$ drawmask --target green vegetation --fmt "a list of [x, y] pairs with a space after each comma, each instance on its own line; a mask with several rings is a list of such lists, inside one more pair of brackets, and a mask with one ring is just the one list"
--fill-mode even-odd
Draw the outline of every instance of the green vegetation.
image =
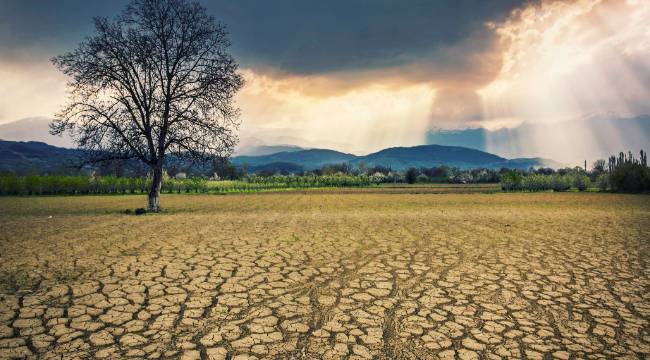
[[580, 191], [592, 190], [637, 193], [650, 191], [650, 169], [647, 165], [647, 154], [642, 149], [638, 160], [629, 151], [627, 155], [620, 153], [618, 157], [611, 156], [606, 169], [604, 160], [597, 160], [593, 165], [591, 171], [577, 167], [573, 169], [561, 169], [557, 171], [550, 169], [539, 169], [526, 172], [517, 170], [502, 172], [500, 180], [501, 186], [504, 191], [567, 191], [573, 189]]
[[526, 174], [521, 172], [511, 171], [502, 175], [501, 180], [501, 186], [504, 191], [529, 191], [533, 192], [540, 191], [567, 191], [573, 189], [584, 191], [590, 187], [591, 182], [589, 177], [576, 171], [564, 174], [546, 174], [534, 173]]
[[[265, 177], [259, 176], [251, 176], [241, 180], [232, 180], [218, 181], [197, 177], [184, 179], [168, 178], [163, 181], [162, 193], [233, 193], [327, 187], [364, 187], [372, 184], [369, 176], [339, 174], [337, 175], [327, 175], [285, 176], [281, 175]], [[92, 194], [146, 194], [151, 184], [151, 178], [100, 176], [60, 176], [56, 175], [44, 176], [35, 175], [19, 176], [10, 174], [0, 176], [0, 195], [69, 195]]]
[[618, 157], [610, 156], [608, 165], [609, 175], [608, 185], [612, 190], [620, 192], [629, 192], [634, 193], [639, 192], [650, 191], [650, 169], [647, 164], [647, 153], [641, 150], [639, 159], [634, 158], [630, 151], [627, 156], [621, 152]]
[[[580, 167], [555, 170], [547, 168], [520, 170], [500, 169], [480, 169], [464, 170], [444, 166], [429, 168], [412, 168], [399, 172], [383, 166], [368, 167], [362, 164], [355, 168], [349, 164], [327, 164], [316, 170], [297, 174], [277, 174], [269, 173], [251, 174], [229, 171], [233, 168], [219, 167], [220, 172], [215, 171], [212, 180], [201, 174], [193, 174], [189, 177], [183, 172], [170, 168], [175, 177], [164, 176], [161, 192], [170, 194], [199, 193], [235, 193], [279, 191], [314, 188], [356, 188], [394, 184], [500, 184], [502, 191], [594, 191], [639, 192], [650, 191], [650, 170], [647, 166], [646, 154], [642, 151], [640, 159], [636, 159], [629, 153], [610, 158], [608, 163], [604, 160], [596, 161], [589, 172]], [[151, 186], [151, 178], [147, 177], [63, 175], [32, 175], [21, 176], [9, 173], [0, 176], [0, 195], [68, 195], [91, 194], [146, 194]], [[217, 173], [221, 175], [229, 180], [219, 180]]]

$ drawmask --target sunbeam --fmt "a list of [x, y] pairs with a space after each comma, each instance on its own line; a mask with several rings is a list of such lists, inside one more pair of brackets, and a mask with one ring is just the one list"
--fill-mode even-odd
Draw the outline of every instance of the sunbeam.
[[[505, 23], [492, 25], [499, 36], [503, 50], [503, 65], [498, 77], [480, 91], [484, 122], [515, 125], [523, 123], [530, 125], [531, 135], [514, 143], [504, 142], [502, 138], [488, 140], [488, 150], [502, 154], [539, 155], [566, 161], [580, 161], [586, 156], [603, 155], [601, 150], [614, 142], [624, 149], [625, 141], [615, 128], [611, 129], [608, 139], [602, 139], [580, 119], [597, 116], [629, 117], [650, 112], [650, 105], [647, 101], [650, 96], [650, 39], [647, 25], [650, 21], [650, 2], [585, 0], [572, 2], [546, 2], [515, 11]], [[555, 122], [557, 126], [535, 126]]]

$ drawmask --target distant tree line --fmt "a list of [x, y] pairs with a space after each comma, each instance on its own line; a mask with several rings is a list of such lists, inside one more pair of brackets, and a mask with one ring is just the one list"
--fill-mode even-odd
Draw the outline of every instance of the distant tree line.
[[580, 191], [585, 191], [591, 188], [603, 191], [624, 192], [631, 193], [650, 192], [650, 169], [647, 164], [647, 153], [642, 150], [638, 159], [630, 152], [626, 154], [622, 152], [617, 156], [611, 156], [607, 161], [600, 159], [594, 162], [590, 171], [580, 167], [555, 170], [551, 169], [541, 169], [525, 171], [507, 171], [501, 174], [500, 183], [504, 191], [567, 191], [573, 189]]
[[[399, 172], [384, 166], [367, 166], [361, 163], [354, 166], [348, 163], [322, 165], [319, 169], [294, 173], [265, 170], [249, 173], [245, 166], [236, 167], [226, 158], [218, 158], [201, 167], [188, 163], [169, 161], [163, 176], [161, 193], [210, 193], [262, 191], [283, 189], [325, 187], [360, 187], [392, 183], [455, 183], [459, 184], [482, 183], [500, 183], [503, 191], [546, 191], [593, 190], [623, 192], [650, 192], [650, 169], [647, 165], [647, 154], [642, 150], [638, 159], [630, 152], [595, 161], [590, 171], [580, 167], [559, 169], [540, 168], [524, 170], [500, 169], [462, 169], [445, 166], [426, 168], [410, 168]], [[74, 175], [39, 175], [35, 173], [21, 176], [10, 173], [0, 173], [0, 195], [113, 194], [145, 194], [151, 186], [152, 176], [146, 173], [146, 168], [135, 169], [124, 162], [114, 162]]]
[[485, 168], [469, 169], [462, 169], [446, 166], [433, 167], [409, 168], [405, 170], [393, 170], [392, 168], [384, 166], [368, 166], [361, 162], [355, 166], [349, 163], [324, 164], [321, 168], [309, 171], [304, 171], [293, 172], [278, 170], [274, 171], [269, 169], [255, 172], [255, 175], [265, 177], [277, 175], [294, 175], [303, 176], [316, 175], [321, 176], [339, 174], [354, 176], [368, 176], [372, 183], [378, 184], [383, 183], [407, 183], [411, 184], [420, 183], [498, 183], [500, 179], [500, 174], [509, 170], [505, 169], [498, 170]]

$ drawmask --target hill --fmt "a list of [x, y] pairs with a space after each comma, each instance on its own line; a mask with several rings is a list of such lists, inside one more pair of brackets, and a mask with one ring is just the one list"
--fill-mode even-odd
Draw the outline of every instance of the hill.
[[309, 149], [306, 150], [286, 152], [286, 151], [268, 155], [258, 156], [237, 156], [232, 158], [232, 164], [240, 166], [246, 164], [251, 171], [255, 171], [259, 167], [273, 163], [281, 163], [283, 164], [292, 163], [307, 170], [312, 170], [320, 167], [326, 164], [341, 163], [355, 161], [358, 157], [354, 155], [327, 149]]
[[14, 172], [18, 174], [25, 174], [30, 172], [45, 173], [49, 173], [62, 171], [65, 172], [70, 170], [70, 165], [76, 160], [81, 153], [77, 150], [57, 147], [41, 142], [32, 141], [26, 142], [22, 142], [6, 141], [0, 140], [0, 172]]
[[482, 128], [472, 128], [457, 130], [440, 130], [430, 131], [427, 135], [427, 143], [432, 144], [462, 146], [495, 153], [505, 157], [515, 157], [540, 156], [580, 164], [586, 159], [590, 162], [599, 158], [606, 158], [621, 151], [631, 150], [636, 153], [641, 149], [646, 149], [650, 143], [650, 116], [645, 115], [628, 118], [623, 118], [612, 116], [596, 116], [584, 119], [567, 121], [555, 123], [541, 123], [535, 124], [525, 123], [513, 128], [503, 128], [495, 130], [489, 130]]
[[294, 152], [298, 151], [305, 150], [305, 148], [293, 145], [261, 145], [257, 146], [247, 147], [240, 150], [235, 154], [238, 156], [257, 156], [270, 155], [282, 152]]
[[0, 139], [12, 141], [32, 141], [43, 142], [50, 145], [67, 148], [73, 147], [72, 139], [68, 135], [58, 136], [54, 136], [49, 133], [49, 124], [52, 119], [41, 117], [36, 117], [32, 118], [26, 118], [11, 122], [8, 123], [0, 124]]
[[508, 159], [482, 151], [463, 147], [435, 145], [423, 145], [411, 147], [395, 147], [386, 149], [364, 156], [357, 156], [332, 150], [316, 149], [279, 153], [261, 156], [236, 156], [231, 160], [237, 166], [247, 165], [250, 171], [264, 170], [268, 171], [273, 169], [274, 164], [283, 165], [276, 170], [284, 171], [288, 168], [288, 164], [295, 164], [296, 168], [311, 170], [319, 168], [326, 164], [345, 163], [356, 165], [363, 163], [368, 166], [385, 166], [397, 170], [403, 170], [410, 167], [423, 167], [446, 166], [466, 169], [483, 167], [488, 168], [499, 168], [503, 167], [518, 168], [541, 167], [562, 167], [559, 163], [549, 160], [537, 158]]
[[504, 162], [506, 159], [496, 155], [473, 149], [453, 146], [431, 145], [422, 145], [411, 147], [395, 147], [386, 149], [358, 158], [357, 162], [363, 162], [367, 165], [372, 166], [382, 165], [383, 166], [388, 166], [394, 169], [402, 169], [412, 167], [430, 167], [443, 165], [462, 168], [483, 167], [488, 164]]
[[[246, 166], [250, 172], [276, 172], [292, 173], [321, 168], [323, 165], [347, 163], [354, 165], [364, 164], [368, 166], [386, 166], [398, 171], [413, 167], [422, 167], [447, 166], [465, 169], [474, 168], [500, 168], [561, 167], [559, 163], [550, 160], [538, 158], [528, 158], [508, 159], [479, 150], [453, 146], [431, 145], [422, 145], [411, 147], [397, 147], [385, 149], [365, 156], [360, 156], [327, 149], [314, 149], [294, 151], [286, 151], [260, 156], [236, 156], [231, 159], [232, 163], [239, 167]], [[62, 172], [69, 173], [73, 171], [72, 165], [84, 153], [78, 150], [56, 147], [40, 142], [17, 142], [0, 140], [0, 171], [24, 174], [31, 172], [44, 173]], [[209, 169], [195, 165], [174, 163], [173, 159], [169, 159], [169, 166], [180, 168], [190, 166], [203, 173], [209, 173]], [[127, 167], [128, 173], [141, 172], [136, 163], [123, 164]]]

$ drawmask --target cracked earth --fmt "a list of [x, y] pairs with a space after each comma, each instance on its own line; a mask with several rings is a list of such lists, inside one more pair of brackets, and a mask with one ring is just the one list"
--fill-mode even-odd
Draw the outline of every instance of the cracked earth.
[[650, 202], [648, 197], [606, 194], [335, 194], [278, 194], [222, 196], [163, 196], [164, 213], [144, 216], [123, 215], [118, 211], [139, 206], [145, 201], [140, 196], [0, 198], [0, 358], [84, 359], [89, 358], [213, 359], [500, 359], [647, 358], [650, 353], [650, 271], [647, 265], [650, 242]]

